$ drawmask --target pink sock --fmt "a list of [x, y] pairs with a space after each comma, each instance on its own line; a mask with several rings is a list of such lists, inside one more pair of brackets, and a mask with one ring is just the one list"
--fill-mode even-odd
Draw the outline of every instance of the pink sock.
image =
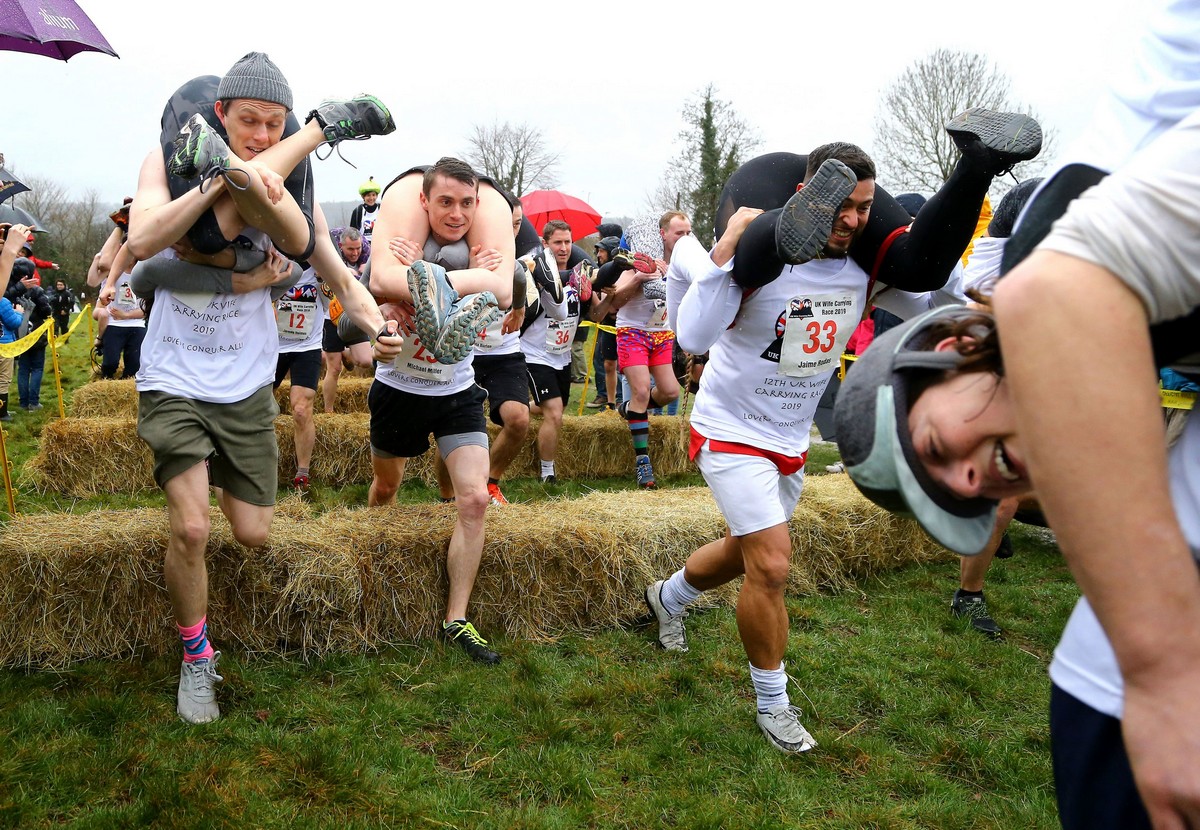
[[184, 648], [184, 661], [189, 663], [204, 659], [211, 659], [215, 651], [209, 642], [207, 635], [206, 616], [192, 626], [186, 626], [177, 625]]

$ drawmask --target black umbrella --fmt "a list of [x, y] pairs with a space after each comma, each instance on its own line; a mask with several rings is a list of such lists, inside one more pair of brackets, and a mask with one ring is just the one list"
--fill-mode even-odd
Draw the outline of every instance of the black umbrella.
[[11, 205], [0, 205], [0, 223], [23, 224], [32, 227], [37, 233], [52, 233], [50, 229], [45, 227], [35, 216], [21, 208]]
[[29, 187], [20, 181], [4, 167], [0, 165], [0, 202], [3, 202], [15, 195], [22, 192], [29, 191]]

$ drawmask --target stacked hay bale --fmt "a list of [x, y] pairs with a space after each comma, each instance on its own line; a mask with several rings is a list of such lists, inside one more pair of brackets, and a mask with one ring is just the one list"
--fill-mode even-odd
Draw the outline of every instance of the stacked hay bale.
[[[208, 551], [211, 626], [215, 639], [250, 652], [317, 654], [368, 649], [435, 636], [448, 593], [444, 559], [455, 519], [449, 505], [398, 505], [390, 508], [334, 510], [317, 517], [294, 498], [281, 503], [267, 546], [252, 551], [239, 546], [217, 510]], [[676, 569], [693, 549], [722, 535], [725, 524], [705, 487], [648, 492], [598, 493], [564, 504], [510, 505], [503, 521], [489, 524], [482, 566], [472, 601], [472, 616], [483, 628], [515, 639], [545, 641], [570, 632], [602, 630], [624, 625], [646, 613], [641, 593], [647, 583]], [[89, 657], [122, 658], [141, 651], [164, 653], [177, 647], [161, 571], [168, 529], [164, 510], [147, 509], [70, 515], [42, 514], [13, 520], [0, 543], [0, 665], [60, 666]], [[790, 528], [796, 553], [788, 592], [799, 596], [823, 588], [846, 588], [862, 577], [906, 563], [947, 555], [908, 521], [897, 519], [864, 500], [843, 476], [812, 479]], [[712, 602], [731, 602], [737, 585], [731, 585], [709, 597]]]
[[[75, 390], [70, 407], [71, 415], [77, 418], [116, 417], [137, 417], [138, 400], [134, 380], [120, 380], [100, 381], [86, 384]], [[373, 379], [360, 377], [339, 378], [335, 408], [338, 413], [368, 413], [367, 396]], [[290, 414], [290, 381], [285, 380], [274, 392], [282, 414]], [[324, 406], [318, 389], [316, 410], [320, 411]]]
[[[26, 463], [20, 482], [43, 492], [58, 492], [81, 499], [107, 493], [130, 493], [154, 489], [151, 451], [137, 436], [135, 416], [74, 418], [46, 422], [37, 454]], [[560, 479], [587, 479], [632, 475], [628, 427], [618, 416], [564, 416], [556, 465]], [[372, 475], [369, 448], [369, 414], [315, 414], [316, 440], [310, 470], [314, 483], [334, 487], [370, 483]], [[650, 450], [659, 476], [673, 475], [694, 470], [686, 452], [686, 423], [678, 416], [651, 416]], [[294, 473], [294, 422], [290, 415], [280, 415], [275, 424], [279, 448], [278, 487], [288, 487]], [[509, 477], [536, 477], [540, 471], [536, 445], [537, 423], [535, 418], [529, 438], [509, 468]], [[406, 464], [405, 479], [419, 479], [430, 485], [436, 484], [432, 450]], [[86, 406], [102, 408], [101, 398], [117, 409], [121, 390], [96, 395]], [[493, 441], [499, 428], [489, 423], [489, 432]], [[123, 381], [92, 385], [117, 388]]]

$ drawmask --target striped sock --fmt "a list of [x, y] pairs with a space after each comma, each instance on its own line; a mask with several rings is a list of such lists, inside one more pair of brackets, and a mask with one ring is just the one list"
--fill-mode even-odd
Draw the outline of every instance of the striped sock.
[[649, 429], [648, 416], [646, 412], [636, 412], [629, 410], [626, 414], [632, 440], [635, 456], [648, 455], [648, 443]]
[[201, 618], [199, 622], [191, 626], [186, 626], [177, 625], [184, 648], [184, 661], [189, 663], [204, 659], [211, 659], [215, 652], [208, 639], [207, 633], [206, 616]]

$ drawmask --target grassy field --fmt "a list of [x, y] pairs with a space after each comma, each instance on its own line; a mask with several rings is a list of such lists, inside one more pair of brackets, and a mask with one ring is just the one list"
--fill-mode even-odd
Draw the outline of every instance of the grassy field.
[[[988, 599], [1006, 634], [999, 642], [979, 636], [948, 614], [949, 599], [957, 583], [957, 560], [892, 573], [840, 593], [788, 599], [792, 635], [787, 658], [793, 701], [821, 746], [805, 757], [787, 758], [770, 749], [753, 724], [753, 697], [732, 610], [718, 609], [689, 617], [690, 654], [659, 652], [648, 629], [617, 630], [586, 637], [566, 632], [552, 645], [497, 640], [503, 664], [483, 668], [437, 642], [418, 642], [377, 653], [344, 655], [308, 662], [224, 653], [221, 722], [187, 727], [174, 715], [177, 658], [83, 662], [64, 672], [0, 670], [0, 827], [348, 827], [559, 828], [594, 827], [762, 828], [1056, 828], [1048, 743], [1046, 665], [1077, 592], [1047, 532], [1016, 526], [1016, 557], [995, 563], [988, 578]], [[50, 372], [40, 413], [18, 413], [5, 435], [16, 472], [34, 452], [41, 425], [53, 416]], [[161, 504], [161, 496], [79, 501], [19, 491], [18, 513]], [[594, 488], [631, 487], [627, 480], [568, 482], [552, 494], [530, 479], [507, 484], [508, 497], [531, 502]], [[334, 491], [317, 487], [311, 497], [320, 507], [365, 503], [365, 487]], [[83, 338], [62, 353], [69, 388], [88, 377]], [[437, 496], [424, 486], [408, 484], [400, 498], [420, 502]], [[815, 475], [837, 456], [819, 445], [809, 463]], [[667, 485], [697, 483], [690, 475]]]

